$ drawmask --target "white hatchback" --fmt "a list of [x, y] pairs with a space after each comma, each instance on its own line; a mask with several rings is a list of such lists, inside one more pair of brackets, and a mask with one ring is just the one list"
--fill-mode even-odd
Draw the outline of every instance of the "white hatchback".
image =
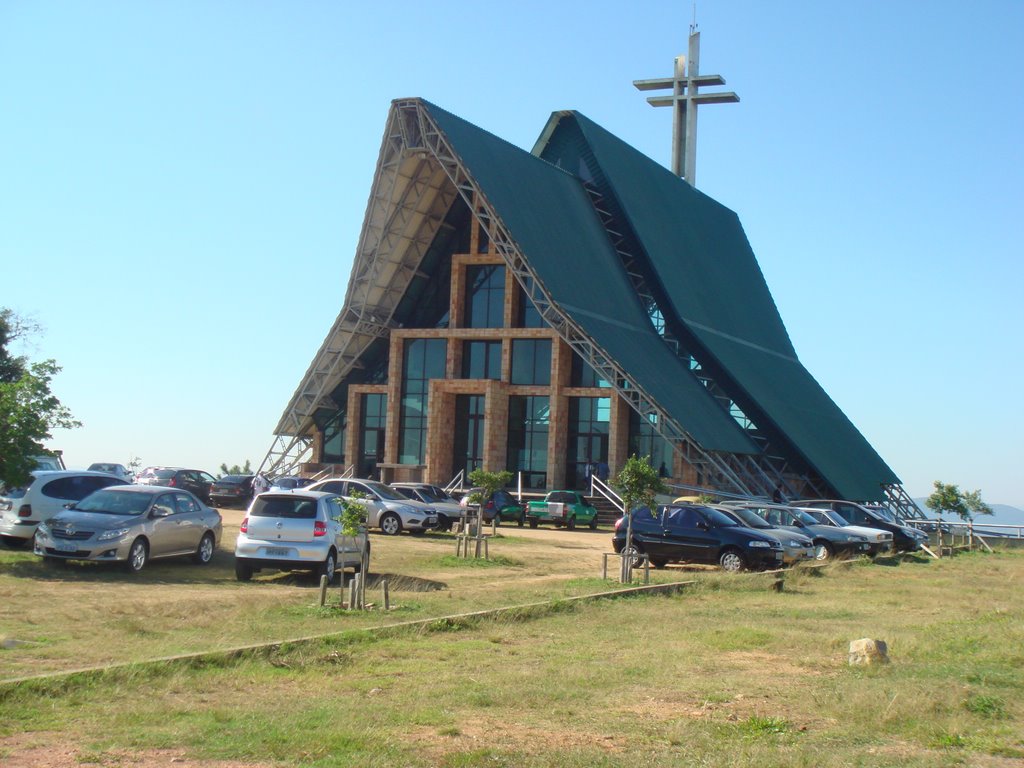
[[289, 491], [270, 491], [260, 494], [253, 500], [241, 525], [235, 548], [235, 573], [238, 580], [249, 581], [254, 572], [266, 569], [312, 571], [333, 581], [338, 570], [350, 568], [357, 572], [369, 568], [370, 544], [364, 527], [354, 536], [343, 536], [341, 520], [342, 510], [336, 494], [301, 489]]
[[64, 510], [67, 504], [78, 502], [95, 491], [114, 485], [124, 485], [125, 481], [107, 473], [69, 470], [55, 471], [36, 471], [32, 473], [30, 482], [24, 487], [7, 489], [0, 493], [0, 537], [12, 544], [25, 544], [32, 540], [39, 523], [48, 520]]

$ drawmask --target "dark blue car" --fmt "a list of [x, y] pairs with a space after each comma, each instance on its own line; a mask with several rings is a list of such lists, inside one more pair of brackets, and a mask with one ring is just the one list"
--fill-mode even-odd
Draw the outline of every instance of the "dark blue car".
[[[633, 548], [637, 554], [646, 553], [652, 565], [659, 569], [670, 562], [687, 562], [719, 565], [726, 571], [782, 567], [784, 549], [779, 541], [749, 528], [743, 527], [718, 510], [696, 505], [660, 505], [653, 514], [646, 506], [633, 510]], [[617, 522], [613, 540], [613, 548], [618, 554], [626, 548], [627, 520], [623, 517]]]

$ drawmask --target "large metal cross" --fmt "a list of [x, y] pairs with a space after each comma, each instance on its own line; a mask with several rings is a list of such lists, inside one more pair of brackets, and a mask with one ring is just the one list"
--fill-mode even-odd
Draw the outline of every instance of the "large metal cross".
[[634, 86], [641, 91], [672, 88], [672, 95], [652, 96], [646, 99], [653, 106], [674, 106], [672, 173], [684, 178], [691, 186], [695, 186], [696, 140], [697, 128], [697, 106], [703, 104], [739, 102], [739, 97], [734, 92], [708, 93], [697, 93], [700, 86], [725, 85], [725, 80], [719, 75], [699, 75], [699, 58], [700, 34], [691, 27], [688, 55], [675, 57], [675, 77], [633, 81]]

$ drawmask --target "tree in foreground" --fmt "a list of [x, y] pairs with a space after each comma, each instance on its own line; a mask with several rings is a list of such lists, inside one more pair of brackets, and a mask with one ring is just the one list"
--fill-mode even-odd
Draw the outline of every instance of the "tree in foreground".
[[[476, 535], [477, 543], [475, 553], [476, 558], [480, 558], [484, 506], [494, 493], [507, 485], [512, 479], [513, 473], [506, 470], [495, 472], [487, 471], [478, 467], [469, 473], [469, 480], [471, 485], [480, 488], [469, 496], [469, 503], [477, 505]], [[494, 514], [498, 514], [497, 508]]]
[[946, 513], [955, 514], [963, 520], [969, 522], [977, 515], [993, 515], [993, 509], [981, 499], [981, 490], [962, 492], [956, 484], [946, 484], [939, 481], [933, 481], [935, 490], [924, 503], [939, 515]]
[[62, 369], [51, 359], [31, 364], [25, 357], [11, 355], [8, 344], [37, 328], [3, 307], [0, 311], [0, 484], [11, 486], [24, 484], [35, 465], [35, 456], [48, 453], [42, 443], [52, 438], [52, 430], [59, 428], [71, 429], [82, 426], [51, 391], [51, 380]]
[[[650, 463], [650, 456], [642, 458], [632, 455], [611, 483], [622, 497], [627, 528], [624, 552], [632, 552], [634, 548], [633, 543], [632, 527], [633, 519], [631, 512], [638, 507], [648, 507], [653, 515], [656, 494], [665, 492], [666, 488], [662, 479]], [[631, 558], [624, 557], [623, 581], [630, 581]]]

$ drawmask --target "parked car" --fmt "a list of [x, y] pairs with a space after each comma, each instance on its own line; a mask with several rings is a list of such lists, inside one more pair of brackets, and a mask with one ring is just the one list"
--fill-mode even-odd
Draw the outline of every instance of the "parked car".
[[293, 490], [305, 487], [309, 485], [314, 481], [310, 478], [305, 478], [297, 476], [281, 476], [272, 481], [269, 490]]
[[864, 505], [843, 500], [823, 500], [819, 499], [795, 502], [796, 506], [823, 509], [831, 509], [837, 512], [851, 524], [888, 531], [893, 534], [893, 546], [896, 551], [916, 551], [929, 540], [927, 534], [904, 524], [886, 508], [869, 508]]
[[281, 491], [267, 491], [255, 497], [242, 522], [235, 549], [235, 577], [242, 582], [250, 580], [254, 572], [267, 569], [312, 571], [333, 581], [338, 570], [349, 567], [358, 572], [369, 562], [370, 544], [364, 526], [356, 536], [342, 536], [341, 511], [337, 492], [325, 492], [307, 489]]
[[37, 471], [59, 471], [68, 469], [63, 460], [62, 451], [57, 451], [51, 454], [38, 455], [33, 457], [35, 461], [36, 465], [34, 469]]
[[253, 482], [255, 475], [249, 474], [243, 475], [229, 474], [216, 479], [209, 491], [210, 500], [214, 505], [227, 507], [233, 504], [239, 506], [248, 506], [253, 497]]
[[[515, 521], [520, 528], [524, 525], [526, 517], [525, 509], [509, 492], [503, 489], [499, 489], [483, 502], [483, 522], [488, 523], [496, 520], [498, 524], [506, 521], [510, 522]], [[482, 488], [472, 488], [460, 499], [460, 504], [469, 509], [475, 508], [476, 504], [471, 503], [470, 499], [484, 492]]]
[[191, 492], [207, 504], [211, 504], [210, 491], [216, 480], [213, 476], [206, 472], [199, 470], [170, 467], [150, 467], [143, 471], [136, 480], [137, 484], [150, 485], [156, 485], [173, 488], [182, 488]]
[[34, 553], [49, 561], [74, 560], [123, 563], [129, 572], [138, 573], [150, 559], [190, 555], [197, 564], [208, 564], [221, 540], [222, 524], [220, 514], [202, 503], [190, 492], [159, 487], [121, 484], [98, 490], [38, 526], [34, 539]]
[[126, 468], [123, 464], [113, 463], [93, 463], [88, 467], [88, 471], [102, 472], [113, 475], [129, 483], [133, 483], [134, 477], [131, 471]]
[[125, 481], [105, 473], [73, 470], [56, 471], [38, 471], [31, 473], [29, 483], [24, 486], [5, 490], [0, 496], [0, 535], [8, 544], [23, 545], [31, 541], [39, 523], [49, 519], [63, 510], [67, 504], [80, 501], [97, 490], [116, 485], [124, 485]]
[[851, 525], [838, 513], [830, 509], [809, 508], [802, 509], [816, 519], [820, 524], [837, 527], [854, 534], [865, 536], [868, 540], [870, 547], [867, 553], [873, 557], [891, 551], [893, 547], [893, 536], [891, 532], [878, 529]]
[[421, 534], [438, 526], [438, 515], [432, 506], [408, 499], [390, 487], [378, 481], [359, 479], [328, 479], [308, 486], [304, 490], [329, 492], [350, 500], [356, 500], [367, 509], [367, 525], [372, 528], [378, 528], [386, 535], [397, 535], [404, 529], [413, 534]]
[[783, 548], [783, 563], [789, 565], [804, 561], [815, 559], [817, 549], [812, 539], [802, 534], [774, 527], [769, 523], [751, 510], [737, 507], [733, 508], [724, 507], [715, 507], [727, 515], [734, 518], [739, 524], [752, 529], [779, 540]]
[[558, 527], [564, 526], [569, 529], [574, 529], [577, 524], [587, 524], [591, 530], [596, 530], [598, 523], [598, 510], [586, 500], [582, 493], [572, 490], [550, 491], [543, 501], [532, 501], [527, 504], [526, 518], [531, 528], [536, 528], [541, 522], [549, 522]]
[[870, 546], [866, 537], [846, 532], [834, 527], [821, 525], [809, 514], [802, 510], [785, 505], [756, 502], [726, 503], [728, 507], [750, 509], [773, 526], [810, 537], [814, 542], [816, 559], [822, 561], [837, 557], [847, 557], [869, 553]]
[[[748, 569], [778, 568], [783, 562], [783, 547], [778, 539], [740, 525], [734, 519], [715, 509], [704, 506], [686, 504], [660, 506], [652, 513], [647, 507], [638, 507], [631, 512], [633, 541], [632, 548], [636, 554], [646, 553], [652, 565], [660, 569], [670, 562], [687, 562], [720, 565], [724, 570], [733, 572]], [[627, 521], [624, 516], [616, 522], [612, 543], [614, 551], [620, 553], [626, 551]]]
[[445, 531], [450, 530], [454, 524], [466, 518], [466, 510], [443, 489], [438, 486], [426, 483], [396, 482], [389, 485], [406, 498], [427, 504], [437, 511], [438, 519], [438, 530]]

